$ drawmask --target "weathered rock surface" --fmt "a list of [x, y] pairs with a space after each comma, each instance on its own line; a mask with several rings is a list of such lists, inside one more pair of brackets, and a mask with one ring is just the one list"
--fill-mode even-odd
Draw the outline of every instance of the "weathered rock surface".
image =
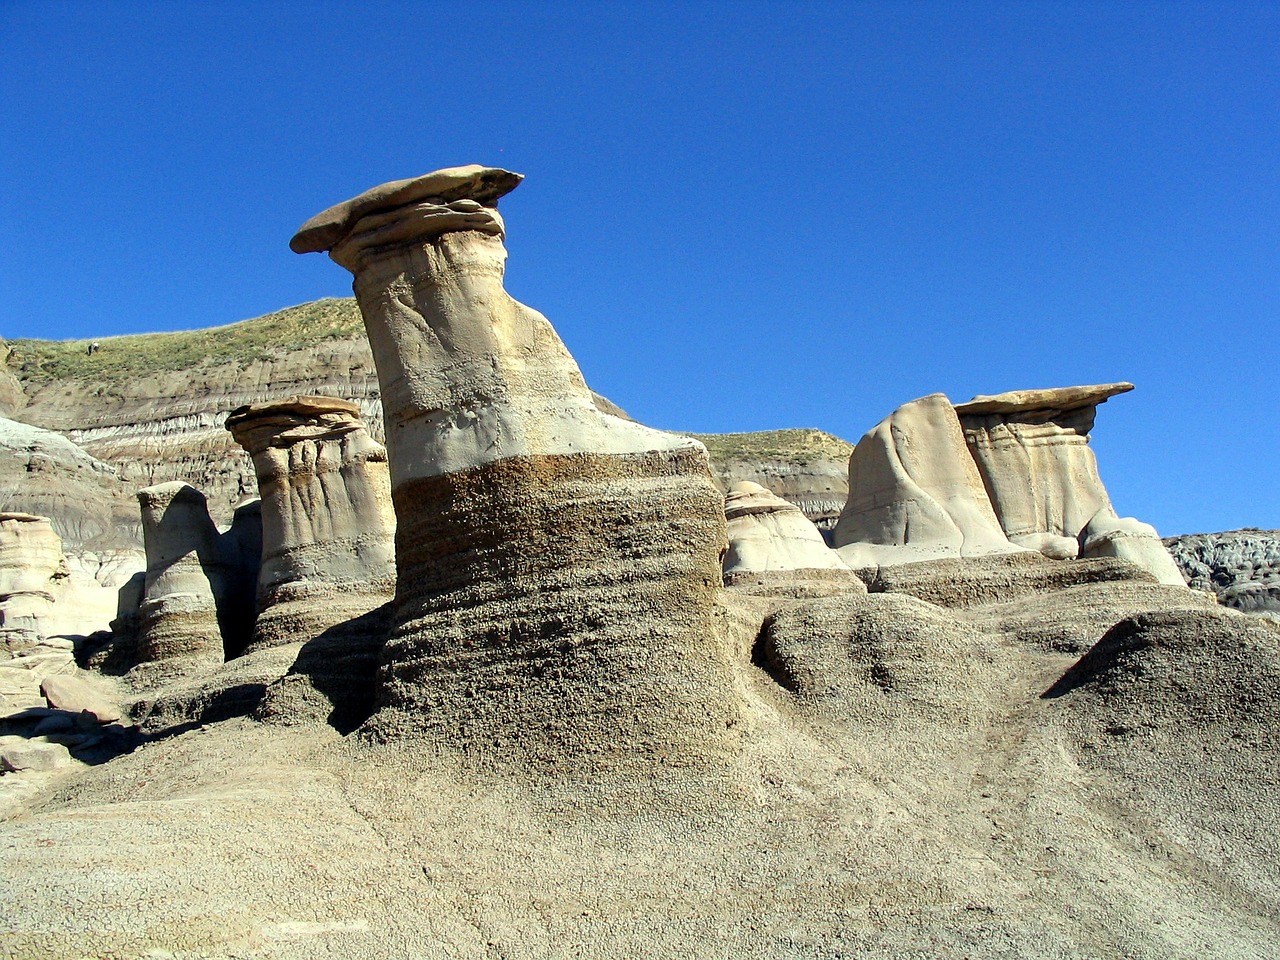
[[1073, 754], [1089, 773], [1109, 775], [1131, 786], [1116, 802], [1139, 813], [1164, 834], [1180, 839], [1193, 860], [1183, 869], [1221, 875], [1243, 891], [1273, 905], [1280, 899], [1280, 793], [1275, 788], [1276, 732], [1280, 727], [1280, 633], [1231, 610], [1210, 609], [1143, 613], [1119, 622], [1045, 694], [1058, 702], [1060, 721], [1073, 742]]
[[395, 625], [385, 651], [378, 711], [367, 726], [373, 736], [395, 739], [416, 731], [475, 754], [556, 767], [616, 768], [643, 765], [662, 755], [697, 764], [728, 750], [736, 710], [727, 663], [715, 640], [713, 617], [725, 539], [722, 507], [701, 444], [599, 412], [576, 364], [544, 316], [512, 299], [501, 286], [506, 256], [496, 198], [520, 182], [517, 174], [464, 166], [430, 174], [416, 185], [377, 188], [316, 218], [295, 237], [295, 249], [312, 249], [313, 227], [336, 222], [343, 228], [330, 256], [352, 271], [381, 383], [397, 525]]
[[59, 538], [68, 545], [112, 548], [131, 544], [140, 535], [133, 489], [120, 481], [113, 466], [95, 459], [61, 434], [0, 417], [0, 511], [23, 512], [49, 517]]
[[107, 688], [103, 680], [84, 671], [51, 676], [41, 682], [40, 690], [50, 708], [74, 714], [87, 714], [96, 722], [104, 724], [118, 720], [123, 715], [120, 706], [113, 695], [113, 690]]
[[775, 571], [797, 571], [809, 569], [844, 570], [848, 567], [827, 545], [816, 527], [798, 508], [757, 483], [743, 481], [734, 485], [725, 496], [725, 510], [729, 546], [723, 562], [723, 571], [727, 577], [733, 574]]
[[228, 417], [227, 428], [254, 459], [262, 505], [263, 547], [257, 590], [258, 613], [251, 648], [303, 641], [366, 613], [389, 600], [395, 588], [394, 522], [385, 449], [367, 434], [355, 403], [328, 397], [295, 397], [241, 408]]
[[1078, 556], [1113, 557], [1129, 560], [1152, 572], [1161, 582], [1181, 586], [1184, 581], [1151, 527], [1132, 518], [1118, 517], [1099, 476], [1096, 459], [1087, 441], [1099, 405], [1112, 396], [1134, 389], [1129, 382], [1014, 392], [977, 398], [956, 407], [968, 444], [1001, 525], [1011, 542], [1063, 560]]
[[138, 493], [145, 539], [147, 566], [140, 616], [138, 659], [142, 665], [163, 664], [164, 670], [148, 668], [138, 676], [151, 678], [192, 671], [207, 672], [244, 647], [252, 617], [257, 568], [244, 563], [238, 535], [222, 535], [209, 517], [204, 495], [190, 485], [175, 481], [146, 488]]
[[949, 556], [979, 556], [1017, 551], [1002, 531], [970, 453], [954, 409], [945, 395], [936, 394], [903, 405], [859, 440], [849, 461], [849, 499], [833, 532], [833, 542], [849, 566], [856, 568], [881, 564], [897, 564]]
[[51, 614], [57, 582], [68, 575], [59, 539], [48, 518], [22, 513], [0, 513], [0, 627], [30, 629], [42, 637], [49, 633], [44, 622]]
[[1280, 531], [1246, 529], [1221, 533], [1188, 535], [1168, 538], [1163, 541], [1191, 588], [1215, 593], [1222, 605], [1246, 612], [1280, 616]]

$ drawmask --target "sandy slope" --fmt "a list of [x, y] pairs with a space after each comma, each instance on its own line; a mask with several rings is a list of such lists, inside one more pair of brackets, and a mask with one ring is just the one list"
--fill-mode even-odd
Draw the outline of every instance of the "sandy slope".
[[[575, 781], [497, 766], [426, 741], [377, 746], [319, 725], [280, 728], [238, 718], [157, 741], [106, 764], [65, 777], [0, 829], [6, 882], [0, 886], [0, 954], [16, 957], [936, 957], [1272, 957], [1280, 940], [1279, 790], [1275, 778], [1280, 634], [1239, 614], [1194, 608], [1122, 621], [1068, 674], [1077, 655], [1053, 651], [1016, 627], [1027, 610], [998, 616], [986, 607], [952, 611], [909, 597], [873, 594], [784, 603], [762, 632], [753, 667], [744, 649], [738, 678], [747, 718], [737, 759], [724, 770], [690, 772], [675, 758], [643, 775]], [[742, 600], [757, 616], [778, 602]], [[1089, 630], [1086, 603], [1074, 606]]]

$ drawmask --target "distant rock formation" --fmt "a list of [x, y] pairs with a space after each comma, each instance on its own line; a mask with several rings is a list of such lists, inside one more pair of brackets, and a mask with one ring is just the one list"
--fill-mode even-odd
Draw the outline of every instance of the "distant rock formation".
[[1119, 558], [1135, 564], [1168, 585], [1182, 586], [1185, 582], [1151, 525], [1117, 515], [1102, 484], [1088, 438], [1099, 402], [1132, 389], [1132, 384], [1120, 383], [1013, 392], [977, 398], [955, 407], [940, 393], [905, 404], [861, 439], [850, 458], [849, 500], [834, 531], [833, 542], [850, 567], [861, 568], [947, 557], [977, 557], [1032, 549], [1054, 559]]
[[261, 499], [263, 543], [257, 590], [257, 616], [250, 650], [314, 637], [339, 624], [352, 621], [390, 599], [394, 589], [394, 522], [385, 449], [366, 433], [357, 404], [333, 397], [296, 397], [238, 408], [227, 420], [227, 429], [253, 457]]
[[972, 458], [954, 408], [943, 394], [933, 394], [901, 406], [859, 440], [849, 460], [849, 498], [834, 530], [833, 542], [848, 565], [855, 568], [902, 563], [951, 556], [981, 556], [1018, 551], [1004, 535]]
[[1163, 541], [1191, 588], [1214, 593], [1222, 605], [1245, 612], [1280, 617], [1280, 530], [1243, 529], [1221, 533], [1187, 535], [1169, 538]]
[[738, 712], [728, 662], [715, 641], [714, 612], [725, 540], [723, 508], [701, 444], [599, 412], [573, 359], [543, 315], [511, 299], [502, 286], [506, 253], [496, 201], [520, 182], [519, 174], [469, 165], [377, 187], [310, 220], [290, 243], [295, 252], [323, 251], [351, 271], [379, 371], [397, 520], [397, 589], [394, 627], [385, 652], [377, 712], [366, 727], [371, 736], [394, 739], [418, 731], [464, 748], [474, 757], [517, 759], [556, 770], [652, 765], [659, 756], [687, 764], [724, 753]]
[[257, 567], [246, 569], [240, 543], [242, 534], [223, 536], [209, 517], [204, 495], [189, 484], [174, 481], [143, 489], [138, 494], [145, 540], [147, 567], [140, 613], [138, 659], [141, 665], [160, 664], [164, 669], [146, 668], [140, 676], [149, 677], [212, 669], [244, 647], [253, 613], [252, 596]]
[[1035, 549], [1050, 557], [1068, 559], [1079, 556], [1114, 557], [1130, 560], [1170, 585], [1183, 585], [1183, 579], [1150, 525], [1117, 515], [1099, 476], [1096, 459], [1087, 441], [1099, 405], [1112, 396], [1133, 390], [1133, 384], [1119, 383], [1011, 392], [993, 396], [980, 396], [956, 407], [968, 444], [1005, 533], [1013, 543]]
[[727, 579], [738, 573], [749, 573], [812, 570], [848, 570], [847, 566], [825, 542], [817, 528], [800, 509], [757, 483], [743, 481], [733, 486], [725, 497], [725, 508], [729, 546], [723, 562], [723, 571]]
[[815, 429], [783, 429], [743, 433], [690, 434], [708, 448], [713, 478], [725, 493], [739, 482], [755, 482], [798, 508], [822, 531], [830, 533], [848, 498], [848, 461], [854, 445], [834, 435]]

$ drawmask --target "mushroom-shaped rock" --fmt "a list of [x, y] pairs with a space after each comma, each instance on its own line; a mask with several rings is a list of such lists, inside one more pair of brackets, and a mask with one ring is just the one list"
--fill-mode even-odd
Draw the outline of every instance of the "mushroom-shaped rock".
[[493, 760], [524, 758], [557, 770], [576, 763], [603, 770], [661, 758], [721, 765], [732, 744], [738, 712], [727, 656], [716, 640], [715, 607], [725, 535], [723, 507], [702, 444], [600, 412], [571, 355], [544, 316], [512, 299], [502, 286], [506, 252], [496, 201], [522, 179], [507, 171], [471, 165], [375, 188], [312, 219], [292, 241], [294, 251], [326, 250], [350, 271], [378, 368], [396, 519], [397, 586], [393, 629], [383, 655], [377, 711], [365, 728], [374, 737], [426, 736]]
[[953, 556], [981, 556], [1019, 551], [1003, 533], [966, 445], [960, 423], [949, 400], [943, 394], [934, 394], [901, 406], [859, 440], [849, 460], [849, 498], [833, 533], [833, 543], [851, 568], [902, 563]]
[[391, 598], [394, 588], [394, 522], [385, 449], [368, 435], [356, 404], [332, 397], [295, 397], [237, 408], [228, 418], [225, 425], [253, 459], [262, 505], [262, 558], [257, 587], [258, 614], [250, 650], [313, 638], [340, 624], [354, 621]]
[[1103, 485], [1088, 435], [1094, 424], [1098, 405], [1111, 397], [1133, 389], [1132, 383], [1118, 383], [1010, 392], [992, 396], [980, 396], [956, 407], [966, 440], [1003, 530], [1011, 541], [1056, 558], [1091, 557], [1119, 557], [1136, 563], [1165, 583], [1182, 586], [1185, 582], [1153, 528], [1139, 521], [1118, 516]]

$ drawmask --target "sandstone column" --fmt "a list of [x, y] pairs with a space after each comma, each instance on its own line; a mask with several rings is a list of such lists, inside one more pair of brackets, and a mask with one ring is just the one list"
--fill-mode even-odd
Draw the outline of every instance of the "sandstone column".
[[507, 171], [469, 165], [377, 187], [310, 220], [290, 243], [295, 252], [326, 251], [351, 272], [379, 372], [397, 525], [397, 608], [370, 733], [387, 738], [416, 731], [489, 757], [520, 757], [560, 768], [577, 761], [597, 768], [634, 762], [683, 764], [725, 755], [737, 717], [727, 659], [715, 636], [713, 614], [725, 541], [723, 508], [702, 445], [599, 412], [575, 362], [546, 319], [506, 294], [504, 228], [495, 203], [522, 179]]
[[235, 597], [236, 571], [223, 561], [219, 532], [208, 514], [206, 499], [200, 491], [182, 481], [170, 481], [138, 491], [147, 563], [140, 613], [138, 664], [162, 664], [164, 669], [144, 666], [137, 676], [146, 677], [215, 667], [225, 660], [223, 620], [231, 620], [253, 602], [250, 595]]
[[1133, 389], [1132, 383], [1119, 383], [1021, 391], [978, 397], [956, 407], [964, 435], [1003, 528], [1012, 542], [1035, 549], [1051, 557], [1113, 556], [1131, 560], [1171, 585], [1186, 584], [1152, 526], [1136, 520], [1117, 516], [1102, 482], [1088, 436], [1095, 422], [1098, 405], [1113, 396]]
[[257, 584], [257, 620], [249, 650], [311, 639], [331, 628], [356, 619], [390, 599], [394, 589], [394, 524], [385, 449], [368, 435], [356, 404], [333, 397], [297, 397], [240, 407], [225, 422], [235, 440], [252, 455], [262, 502], [262, 561]]

